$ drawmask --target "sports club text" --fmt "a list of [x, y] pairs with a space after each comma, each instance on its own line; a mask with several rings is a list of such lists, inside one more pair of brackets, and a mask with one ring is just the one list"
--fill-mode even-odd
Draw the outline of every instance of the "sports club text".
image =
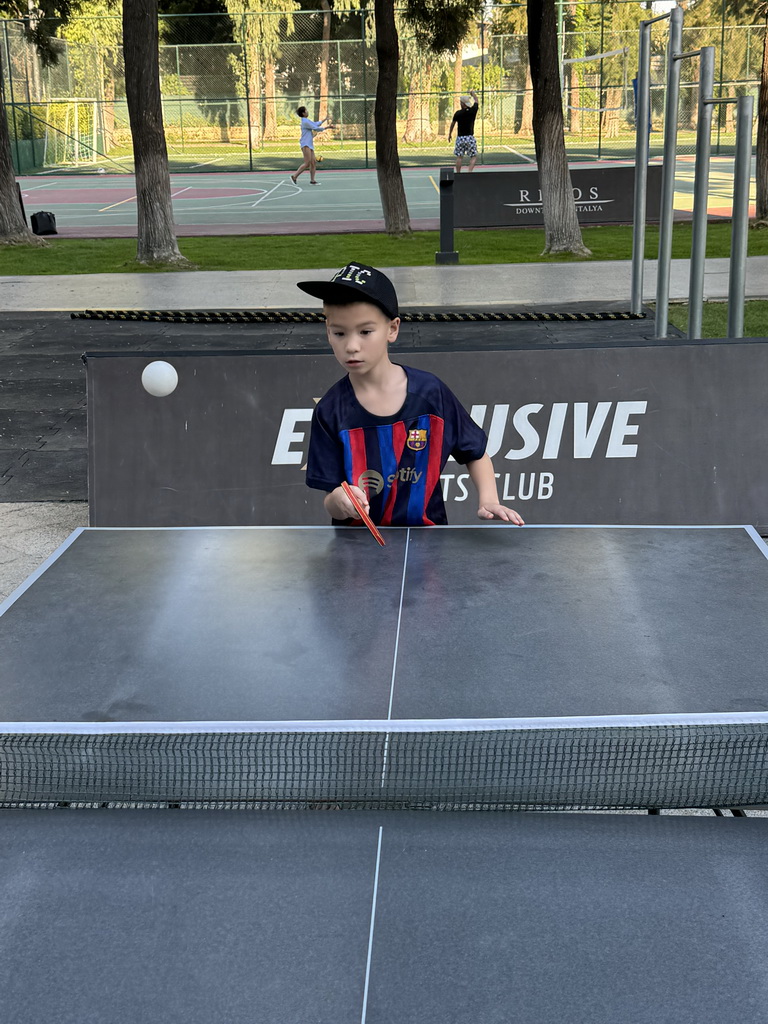
[[[510, 404], [496, 404], [490, 408], [486, 405], [472, 405], [470, 415], [488, 434], [488, 453], [493, 459], [501, 453], [503, 460], [519, 462], [536, 456], [541, 460], [606, 458], [636, 458], [639, 444], [627, 439], [637, 437], [640, 425], [632, 419], [646, 413], [646, 401], [601, 401], [591, 408], [587, 402], [530, 403], [519, 407], [510, 415]], [[310, 408], [289, 408], [284, 410], [272, 457], [272, 465], [305, 465], [309, 431], [308, 426], [314, 411]], [[532, 473], [498, 473], [504, 500], [545, 500], [553, 495], [554, 473]], [[441, 477], [445, 500], [466, 501], [468, 475], [448, 472]], [[569, 442], [564, 442], [564, 435], [569, 436]], [[512, 433], [508, 435], [511, 420]]]

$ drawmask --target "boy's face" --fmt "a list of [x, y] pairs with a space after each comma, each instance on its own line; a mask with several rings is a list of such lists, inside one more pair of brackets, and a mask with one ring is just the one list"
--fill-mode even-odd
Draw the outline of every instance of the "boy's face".
[[358, 302], [342, 306], [324, 304], [327, 335], [337, 361], [353, 376], [362, 377], [389, 361], [388, 346], [398, 337], [400, 318], [390, 320], [379, 307], [367, 302]]

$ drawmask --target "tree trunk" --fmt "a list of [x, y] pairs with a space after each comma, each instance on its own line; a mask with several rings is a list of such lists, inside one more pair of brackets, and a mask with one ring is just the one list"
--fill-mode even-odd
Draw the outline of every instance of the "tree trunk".
[[137, 261], [144, 263], [187, 263], [178, 250], [174, 226], [167, 152], [164, 132], [159, 73], [159, 45], [158, 0], [123, 0], [123, 33], [126, 95], [133, 144], [138, 218], [137, 247]]
[[[7, 111], [4, 102], [3, 91], [0, 87], [0, 244], [24, 244], [42, 246], [47, 244], [41, 237], [34, 235], [26, 225], [19, 200], [19, 193], [12, 160], [12, 153]], [[2, 66], [0, 62], [0, 81], [2, 81]]]
[[454, 110], [459, 109], [460, 97], [462, 93], [462, 83], [463, 61], [461, 46], [455, 57], [453, 70]]
[[114, 108], [115, 94], [115, 58], [111, 56], [102, 62], [101, 69], [103, 88], [102, 121], [104, 136], [104, 150], [107, 155], [114, 146], [115, 112]]
[[601, 112], [602, 122], [602, 134], [603, 138], [616, 138], [619, 134], [621, 110], [622, 92], [620, 87], [609, 86], [605, 92], [605, 109]]
[[398, 37], [395, 22], [393, 0], [376, 0], [374, 9], [378, 71], [374, 115], [377, 175], [387, 233], [397, 235], [408, 234], [412, 231], [398, 155], [396, 117], [399, 53]]
[[766, 18], [761, 76], [758, 95], [757, 112], [756, 184], [756, 220], [768, 227], [768, 16]]
[[323, 14], [321, 59], [320, 64], [320, 84], [319, 111], [318, 120], [325, 120], [328, 115], [328, 76], [330, 57], [331, 11], [329, 0], [320, 0], [320, 4]]
[[404, 140], [409, 143], [419, 143], [425, 138], [430, 139], [434, 136], [430, 118], [431, 78], [431, 67], [426, 64], [422, 75], [412, 78], [408, 101], [408, 110]]
[[581, 112], [580, 84], [577, 72], [572, 64], [567, 66], [567, 71], [569, 82], [569, 131], [572, 133], [581, 132]]
[[559, 74], [557, 30], [554, 0], [527, 0], [529, 57], [533, 91], [533, 130], [542, 201], [545, 235], [545, 247], [542, 254], [568, 252], [584, 255], [592, 255], [583, 243], [577, 216], [565, 146], [561, 91]]
[[525, 89], [523, 95], [521, 118], [519, 133], [525, 135], [530, 135], [533, 130], [533, 111], [531, 70], [530, 63], [526, 69]]
[[277, 138], [277, 121], [275, 91], [275, 65], [273, 61], [267, 60], [265, 67], [265, 121], [264, 138], [273, 140]]

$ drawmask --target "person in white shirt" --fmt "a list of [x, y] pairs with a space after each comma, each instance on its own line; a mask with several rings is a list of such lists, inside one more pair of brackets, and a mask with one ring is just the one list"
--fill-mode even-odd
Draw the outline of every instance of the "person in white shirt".
[[334, 127], [329, 123], [322, 127], [329, 119], [328, 117], [318, 122], [310, 120], [306, 106], [301, 106], [295, 111], [301, 120], [301, 128], [300, 145], [304, 158], [303, 162], [291, 177], [292, 182], [296, 185], [299, 175], [308, 169], [310, 173], [310, 184], [317, 185], [316, 177], [316, 166], [317, 162], [314, 150], [314, 133], [327, 130]]

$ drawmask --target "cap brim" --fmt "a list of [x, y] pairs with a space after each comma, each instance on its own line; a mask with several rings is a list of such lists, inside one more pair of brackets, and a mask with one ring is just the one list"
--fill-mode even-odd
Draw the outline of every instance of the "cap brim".
[[325, 302], [333, 303], [335, 301], [347, 302], [357, 300], [366, 301], [365, 296], [361, 289], [357, 287], [330, 281], [307, 281], [298, 283], [297, 287], [308, 294], [320, 299]]

